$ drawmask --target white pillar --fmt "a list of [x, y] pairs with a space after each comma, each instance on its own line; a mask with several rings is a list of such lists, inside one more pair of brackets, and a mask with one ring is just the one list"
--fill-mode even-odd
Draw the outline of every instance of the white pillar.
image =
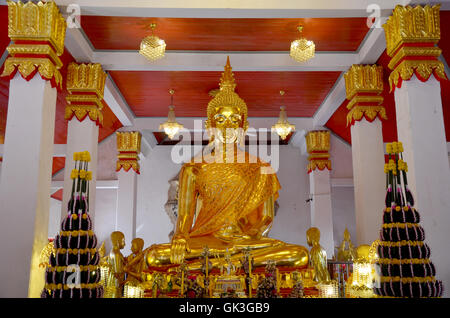
[[357, 245], [366, 244], [370, 244], [377, 239], [379, 239], [379, 232], [381, 228], [386, 189], [384, 167], [384, 151], [382, 131], [382, 123], [378, 117], [372, 123], [363, 118], [359, 121], [356, 121], [351, 127], [352, 153], [355, 205], [356, 227]]
[[96, 181], [98, 142], [99, 128], [96, 122], [87, 117], [81, 122], [74, 116], [68, 123], [66, 154], [64, 174], [64, 180], [63, 197], [61, 209], [62, 219], [66, 216], [72, 187], [72, 179], [69, 177], [74, 166], [73, 154], [76, 152], [89, 151], [91, 159], [89, 163], [89, 171], [92, 171], [92, 179], [89, 185], [89, 213], [95, 227], [95, 203]]
[[333, 222], [332, 214], [331, 195], [330, 175], [330, 171], [327, 169], [320, 170], [316, 169], [309, 173], [310, 187], [310, 194], [312, 199], [311, 204], [311, 226], [319, 229], [321, 234], [320, 239], [320, 245], [326, 250], [328, 259], [332, 258], [334, 254]]
[[126, 245], [124, 249], [124, 255], [129, 255], [131, 252], [131, 242], [136, 236], [136, 211], [137, 189], [137, 174], [131, 169], [127, 172], [122, 169], [118, 172], [117, 206], [116, 215], [116, 230], [120, 231], [125, 234]]
[[2, 173], [0, 181], [0, 209], [2, 213], [2, 220], [0, 224], [0, 249], [1, 253], [0, 270], [0, 297], [38, 297], [44, 286], [44, 271], [39, 268], [39, 258], [41, 249], [47, 244], [47, 233], [49, 216], [52, 161], [55, 119], [56, 97], [56, 88], [52, 88], [50, 82], [42, 79], [38, 74], [27, 82], [18, 72], [10, 82], [6, 134], [5, 138]]
[[450, 241], [450, 173], [443, 115], [440, 83], [432, 75], [426, 82], [422, 82], [414, 76], [408, 81], [403, 81], [401, 88], [396, 88], [395, 93], [398, 139], [403, 143], [404, 153], [404, 159], [408, 165], [408, 184], [414, 196], [417, 210], [421, 215], [421, 224], [425, 231], [425, 241], [431, 248], [431, 259], [436, 266], [437, 278], [442, 280], [448, 297], [450, 285], [450, 255], [448, 249], [448, 245]]

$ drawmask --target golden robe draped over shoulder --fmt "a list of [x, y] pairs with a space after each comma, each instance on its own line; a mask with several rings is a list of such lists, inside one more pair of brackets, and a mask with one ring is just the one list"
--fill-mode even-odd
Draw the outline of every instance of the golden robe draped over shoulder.
[[239, 219], [246, 217], [249, 220], [253, 219], [251, 214], [257, 214], [267, 200], [272, 196], [276, 199], [278, 196], [278, 191], [281, 187], [275, 173], [268, 163], [263, 162], [257, 158], [251, 161], [247, 160], [243, 163], [188, 163], [184, 165], [194, 165], [195, 175], [195, 190], [202, 203], [194, 224], [189, 234], [190, 237], [202, 236], [214, 233], [219, 231], [228, 225], [237, 226]]

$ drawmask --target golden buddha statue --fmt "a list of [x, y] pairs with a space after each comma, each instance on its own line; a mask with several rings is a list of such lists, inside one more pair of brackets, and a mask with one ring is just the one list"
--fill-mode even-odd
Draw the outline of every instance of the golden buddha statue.
[[275, 261], [277, 265], [292, 266], [306, 266], [308, 262], [308, 250], [304, 247], [290, 244], [267, 237], [274, 218], [274, 203], [277, 198], [280, 187], [277, 177], [270, 165], [240, 149], [237, 145], [244, 140], [245, 132], [248, 127], [247, 116], [247, 107], [245, 103], [234, 90], [236, 85], [228, 57], [221, 79], [219, 91], [208, 104], [206, 128], [210, 136], [209, 153], [203, 153], [183, 165], [180, 172], [178, 216], [175, 232], [171, 243], [154, 245], [147, 249], [147, 263], [149, 267], [159, 267], [172, 264], [179, 264], [186, 260], [190, 269], [200, 269], [202, 249], [207, 246], [216, 258], [211, 258], [212, 266], [216, 268], [223, 262], [224, 255], [229, 252], [233, 263], [238, 265], [246, 247], [251, 249], [255, 267], [266, 265], [269, 260]]
[[113, 231], [110, 236], [112, 243], [112, 249], [108, 258], [108, 265], [109, 269], [108, 276], [106, 284], [106, 289], [105, 298], [118, 298], [122, 297], [122, 293], [125, 277], [124, 267], [125, 261], [123, 256], [120, 250], [125, 247], [125, 238], [123, 233], [119, 231]]
[[344, 232], [344, 237], [338, 249], [337, 258], [338, 261], [352, 261], [356, 258], [356, 254], [354, 246], [350, 238], [350, 234], [347, 228], [346, 228]]
[[312, 227], [307, 230], [306, 236], [307, 234], [307, 241], [308, 245], [312, 247], [310, 251], [310, 262], [312, 267], [314, 268], [315, 274], [314, 280], [319, 283], [326, 282], [330, 281], [330, 275], [327, 266], [327, 257], [326, 252], [319, 243], [320, 239], [320, 231], [317, 227]]
[[126, 282], [143, 282], [142, 272], [144, 268], [145, 264], [144, 254], [143, 250], [144, 244], [144, 240], [140, 238], [134, 238], [131, 243], [131, 249], [132, 253], [126, 259], [126, 264], [124, 268], [124, 272], [128, 275], [127, 276]]

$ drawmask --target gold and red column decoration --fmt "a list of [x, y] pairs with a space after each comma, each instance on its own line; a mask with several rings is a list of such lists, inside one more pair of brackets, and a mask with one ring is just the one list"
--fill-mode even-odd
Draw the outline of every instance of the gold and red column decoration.
[[59, 57], [64, 51], [64, 43], [66, 28], [66, 22], [59, 10], [54, 2], [42, 2], [34, 3], [30, 1], [26, 3], [7, 1], [8, 7], [8, 36], [14, 43], [10, 44], [7, 48], [10, 55], [5, 61], [2, 76], [8, 76], [10, 79], [14, 77], [17, 71], [28, 81], [38, 72], [42, 78], [51, 82], [52, 87], [62, 88], [62, 76], [59, 70], [63, 65]]
[[307, 133], [306, 138], [307, 151], [309, 154], [308, 161], [309, 159], [308, 169], [308, 173], [309, 173], [316, 169], [320, 170], [324, 170], [326, 168], [331, 171], [331, 161], [329, 160], [330, 138], [330, 131], [318, 130], [316, 131], [311, 131]]
[[349, 112], [347, 115], [347, 125], [353, 125], [355, 121], [359, 121], [364, 118], [371, 123], [378, 116], [382, 120], [387, 118], [384, 106], [380, 105], [383, 103], [383, 97], [379, 95], [383, 92], [383, 74], [382, 67], [377, 65], [352, 65], [350, 69], [344, 74], [346, 89], [346, 97], [349, 101], [347, 108]]
[[87, 116], [98, 125], [101, 126], [103, 118], [101, 111], [103, 107], [103, 96], [106, 77], [106, 73], [102, 69], [101, 64], [79, 64], [71, 62], [68, 67], [67, 82], [67, 90], [70, 94], [66, 96], [67, 105], [65, 111], [65, 119], [70, 120], [75, 116], [81, 123]]
[[420, 81], [427, 81], [432, 73], [437, 80], [442, 80], [447, 79], [445, 72], [443, 63], [437, 59], [441, 53], [441, 49], [436, 46], [440, 39], [440, 17], [439, 13], [440, 5], [428, 6], [430, 5], [412, 7], [396, 5], [392, 15], [383, 26], [385, 31], [386, 39], [387, 54], [392, 58], [388, 66], [392, 71], [389, 77], [389, 82], [391, 93], [396, 87], [400, 88], [403, 80], [408, 80], [415, 74]]
[[138, 156], [140, 152], [141, 142], [141, 136], [140, 132], [134, 131], [130, 132], [116, 132], [117, 146], [118, 153], [117, 157], [116, 172], [120, 171], [122, 168], [128, 172], [131, 168], [138, 174], [140, 174], [139, 158]]

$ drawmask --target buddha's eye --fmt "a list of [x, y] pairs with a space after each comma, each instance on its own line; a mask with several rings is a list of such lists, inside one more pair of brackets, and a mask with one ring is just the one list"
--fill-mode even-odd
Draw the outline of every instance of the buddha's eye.
[[236, 114], [236, 115], [231, 116], [231, 122], [234, 124], [239, 123], [241, 120], [241, 116]]
[[219, 114], [214, 117], [214, 118], [217, 123], [223, 123], [226, 119], [223, 115]]

